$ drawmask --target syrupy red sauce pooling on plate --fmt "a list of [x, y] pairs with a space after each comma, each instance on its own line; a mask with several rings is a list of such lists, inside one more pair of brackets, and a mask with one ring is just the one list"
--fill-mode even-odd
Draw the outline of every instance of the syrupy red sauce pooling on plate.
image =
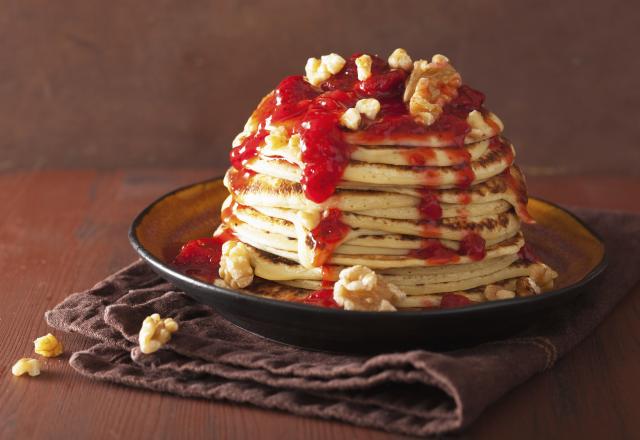
[[349, 226], [343, 223], [341, 210], [333, 208], [326, 210], [318, 225], [310, 231], [311, 238], [314, 242], [316, 255], [314, 263], [314, 266], [324, 265], [331, 256], [336, 247], [342, 242], [350, 230]]
[[518, 250], [518, 255], [521, 260], [531, 263], [537, 263], [541, 261], [540, 259], [532, 248], [529, 243], [525, 243], [525, 245]]
[[340, 308], [333, 298], [333, 289], [322, 289], [320, 290], [311, 292], [307, 296], [300, 300], [301, 303], [307, 304], [330, 308]]
[[452, 293], [447, 293], [442, 296], [440, 304], [440, 308], [453, 308], [466, 306], [472, 304], [472, 301], [463, 295]]
[[218, 276], [219, 267], [222, 250], [222, 245], [228, 240], [227, 236], [203, 238], [190, 241], [183, 245], [179, 253], [174, 259], [172, 263], [180, 272], [193, 276], [207, 282], [213, 282]]
[[334, 269], [327, 265], [322, 265], [322, 287], [320, 290], [311, 292], [305, 297], [299, 300], [299, 302], [329, 308], [340, 308], [333, 298], [333, 288], [335, 276], [334, 275]]
[[204, 281], [211, 283], [218, 277], [219, 271], [219, 267], [222, 254], [222, 247], [224, 243], [235, 238], [233, 233], [227, 223], [233, 215], [233, 209], [234, 203], [222, 209], [220, 214], [221, 224], [213, 237], [201, 238], [189, 241], [182, 246], [178, 254], [172, 261], [172, 265], [182, 273], [193, 276]]

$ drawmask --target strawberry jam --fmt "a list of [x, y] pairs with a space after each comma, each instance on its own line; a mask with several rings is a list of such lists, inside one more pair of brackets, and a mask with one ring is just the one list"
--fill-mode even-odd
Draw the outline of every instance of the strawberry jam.
[[335, 249], [346, 236], [351, 228], [342, 222], [342, 212], [338, 209], [332, 208], [327, 210], [319, 223], [311, 232], [312, 239], [315, 245], [316, 255], [315, 266], [323, 265], [331, 256]]
[[442, 208], [439, 203], [436, 192], [432, 190], [423, 187], [420, 191], [421, 197], [419, 207], [420, 216], [422, 220], [437, 220], [442, 218]]
[[471, 232], [466, 234], [460, 242], [460, 248], [459, 252], [463, 255], [467, 255], [473, 260], [478, 261], [483, 259], [486, 255], [486, 244], [484, 239], [478, 234], [474, 232]]
[[536, 263], [541, 261], [530, 245], [527, 243], [518, 251], [518, 255], [521, 260], [531, 263]]
[[439, 240], [433, 239], [428, 239], [423, 241], [421, 247], [410, 251], [409, 256], [413, 258], [417, 258], [425, 260], [428, 264], [437, 265], [442, 265], [454, 263], [460, 259], [460, 255], [455, 251], [443, 245]]
[[[360, 54], [355, 54], [347, 60], [342, 70], [317, 87], [306, 82], [302, 76], [289, 76], [282, 81], [271, 95], [264, 99], [252, 117], [258, 126], [257, 130], [231, 151], [230, 160], [235, 169], [241, 170], [259, 154], [259, 149], [268, 133], [266, 127], [276, 122], [287, 127], [290, 134], [299, 134], [301, 139], [302, 183], [306, 198], [320, 204], [333, 194], [349, 162], [352, 148], [343, 140], [345, 130], [340, 126], [339, 119], [346, 109], [353, 107], [359, 98], [376, 98], [381, 104], [380, 113], [374, 122], [364, 118], [362, 131], [365, 135], [382, 136], [434, 133], [452, 145], [461, 146], [470, 129], [465, 119], [470, 111], [483, 108], [484, 95], [465, 85], [461, 86], [457, 96], [443, 108], [443, 113], [431, 126], [426, 127], [409, 114], [408, 107], [402, 96], [407, 73], [400, 69], [391, 69], [386, 61], [376, 56], [372, 56], [372, 75], [367, 79], [359, 82], [355, 60]], [[468, 166], [457, 171], [459, 184], [464, 187], [473, 180]], [[413, 159], [416, 165], [422, 165], [419, 153]]]
[[218, 273], [222, 250], [222, 246], [229, 237], [212, 237], [208, 238], [203, 238], [190, 241], [183, 245], [179, 253], [175, 258], [172, 263], [180, 272], [211, 282], [218, 277]]
[[458, 294], [451, 293], [443, 294], [440, 305], [440, 308], [453, 308], [466, 306], [472, 304], [472, 301], [465, 296]]
[[316, 291], [310, 293], [304, 298], [300, 300], [300, 302], [313, 305], [330, 308], [340, 308], [333, 298], [333, 290], [329, 289], [324, 289]]

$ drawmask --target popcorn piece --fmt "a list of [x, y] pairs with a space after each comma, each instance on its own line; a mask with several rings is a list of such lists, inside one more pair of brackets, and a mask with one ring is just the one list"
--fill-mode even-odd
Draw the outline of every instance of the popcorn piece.
[[309, 58], [305, 66], [305, 72], [308, 82], [314, 86], [318, 86], [325, 81], [330, 78], [331, 74], [326, 65], [322, 63], [321, 59], [313, 58]]
[[516, 292], [517, 296], [530, 296], [540, 294], [542, 290], [537, 284], [531, 277], [520, 277], [516, 282]]
[[364, 81], [368, 79], [371, 75], [372, 59], [370, 56], [365, 54], [355, 59], [355, 63], [357, 67], [357, 75], [359, 81]]
[[361, 121], [361, 116], [359, 112], [354, 108], [349, 108], [341, 115], [340, 120], [341, 125], [352, 130], [356, 130], [359, 128]]
[[235, 240], [231, 240], [224, 243], [222, 247], [222, 254], [220, 262], [219, 275], [231, 288], [244, 288], [248, 286], [252, 283], [254, 274], [253, 268], [251, 264], [251, 260], [249, 250], [244, 243]]
[[176, 321], [171, 318], [162, 319], [159, 314], [155, 313], [147, 317], [143, 322], [139, 334], [139, 345], [142, 353], [147, 354], [155, 352], [171, 339], [172, 334], [176, 332], [179, 327]]
[[407, 71], [412, 71], [413, 63], [411, 58], [405, 50], [401, 48], [396, 48], [388, 58], [388, 63], [391, 68], [397, 69], [401, 69]]
[[12, 374], [15, 376], [21, 376], [27, 374], [30, 376], [36, 376], [40, 375], [40, 363], [37, 359], [29, 358], [20, 358], [12, 367]]
[[532, 280], [543, 290], [548, 290], [552, 288], [554, 283], [555, 278], [559, 277], [557, 272], [556, 272], [547, 265], [543, 263], [535, 263], [529, 267], [529, 273]]
[[334, 75], [340, 72], [344, 66], [346, 62], [344, 58], [337, 54], [333, 53], [327, 55], [321, 56], [321, 62], [330, 73]]
[[415, 61], [413, 70], [406, 84], [403, 100], [409, 103], [410, 113], [418, 118], [426, 125], [430, 125], [441, 115], [443, 106], [457, 96], [457, 89], [462, 84], [461, 75], [452, 67], [447, 58], [441, 55], [435, 55], [430, 63], [425, 60]]
[[368, 267], [357, 265], [342, 270], [339, 275], [339, 279], [334, 285], [334, 291], [333, 296], [335, 301], [346, 310], [383, 311], [396, 311], [394, 304], [406, 297], [406, 294], [396, 286], [387, 282]]
[[34, 341], [34, 352], [45, 357], [56, 357], [63, 353], [63, 346], [55, 336], [50, 333], [46, 335], [38, 338]]
[[366, 99], [361, 99], [356, 102], [355, 108], [358, 112], [366, 117], [371, 120], [375, 119], [381, 107], [380, 103], [377, 99], [371, 98]]
[[508, 290], [498, 285], [490, 284], [485, 287], [484, 294], [485, 298], [490, 301], [501, 300], [506, 299], [510, 299], [515, 297], [515, 292]]

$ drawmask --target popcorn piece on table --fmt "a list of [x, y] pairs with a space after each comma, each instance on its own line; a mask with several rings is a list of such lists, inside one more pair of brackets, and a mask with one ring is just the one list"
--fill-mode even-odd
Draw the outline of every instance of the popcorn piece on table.
[[346, 310], [379, 311], [397, 311], [395, 304], [406, 297], [406, 294], [400, 290], [397, 286], [387, 282], [368, 267], [357, 265], [342, 270], [339, 275], [339, 280], [335, 283], [333, 296], [335, 301]]
[[171, 318], [162, 319], [159, 314], [155, 313], [147, 317], [143, 322], [139, 334], [139, 345], [142, 353], [147, 354], [155, 352], [171, 339], [172, 334], [176, 332], [179, 327], [177, 322]]
[[411, 58], [405, 50], [401, 48], [396, 48], [388, 58], [388, 63], [391, 68], [397, 69], [401, 69], [407, 71], [411, 71], [413, 67], [413, 63]]
[[63, 345], [55, 336], [50, 333], [46, 335], [38, 338], [34, 341], [34, 352], [45, 357], [56, 357], [63, 353]]
[[356, 58], [355, 63], [357, 67], [357, 75], [359, 81], [364, 81], [368, 79], [371, 75], [372, 59], [370, 56], [365, 54], [360, 56], [361, 57]]
[[368, 98], [366, 99], [361, 99], [356, 102], [355, 108], [359, 113], [363, 115], [370, 120], [374, 120], [379, 112], [381, 107], [380, 103], [377, 99], [373, 98]]
[[254, 274], [249, 250], [245, 244], [239, 241], [233, 240], [229, 240], [222, 245], [222, 254], [220, 262], [219, 275], [231, 288], [244, 288], [248, 286], [252, 283]]
[[12, 374], [15, 376], [21, 376], [27, 374], [30, 376], [36, 376], [40, 375], [40, 363], [37, 359], [29, 358], [20, 358], [12, 367]]

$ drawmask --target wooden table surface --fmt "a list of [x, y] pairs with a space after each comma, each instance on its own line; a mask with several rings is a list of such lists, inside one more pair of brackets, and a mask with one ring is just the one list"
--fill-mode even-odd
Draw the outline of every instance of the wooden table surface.
[[[66, 364], [70, 353], [86, 346], [86, 341], [74, 335], [60, 334], [66, 348], [65, 356], [43, 361], [44, 371], [38, 378], [12, 377], [10, 367], [17, 358], [32, 355], [32, 339], [49, 332], [42, 314], [72, 292], [84, 289], [136, 258], [125, 236], [132, 217], [157, 196], [178, 186], [219, 174], [213, 170], [131, 170], [125, 171], [20, 171], [0, 173], [0, 203], [4, 213], [0, 218], [0, 283], [2, 303], [0, 310], [0, 333], [3, 341], [0, 356], [0, 439], [40, 438], [190, 438], [297, 438], [314, 439], [401, 438], [397, 436], [334, 422], [300, 417], [233, 404], [181, 398], [87, 380], [76, 373]], [[640, 364], [640, 288], [629, 294], [597, 330], [551, 370], [537, 376], [489, 408], [465, 434], [473, 438], [637, 438], [640, 431], [640, 381], [636, 380]], [[563, 204], [640, 211], [637, 205], [640, 178], [628, 177], [530, 177], [531, 193]]]

